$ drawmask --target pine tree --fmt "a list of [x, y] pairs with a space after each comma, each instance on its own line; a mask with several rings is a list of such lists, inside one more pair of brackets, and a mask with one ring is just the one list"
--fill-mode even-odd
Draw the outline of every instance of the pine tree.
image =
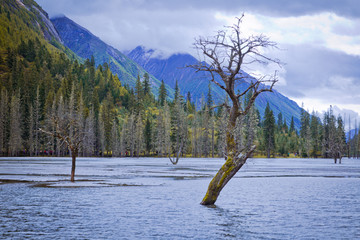
[[309, 113], [304, 110], [302, 106], [301, 111], [301, 120], [300, 133], [300, 137], [304, 139], [306, 138], [307, 130], [307, 129], [310, 124], [310, 117]]
[[344, 123], [341, 117], [342, 116], [338, 116], [337, 121], [337, 132], [336, 130], [337, 146], [338, 156], [339, 160], [339, 164], [341, 164], [342, 157], [346, 151], [346, 137], [345, 132]]
[[164, 106], [165, 100], [166, 102], [167, 95], [167, 91], [163, 80], [162, 79], [161, 84], [159, 90], [159, 94], [158, 92], [159, 98], [159, 102], [161, 106]]
[[315, 114], [315, 112], [314, 111], [311, 115], [310, 127], [310, 131], [312, 142], [312, 152], [311, 156], [316, 158], [318, 156], [318, 152], [320, 151], [321, 142], [320, 138], [321, 134], [320, 129], [321, 131], [321, 124], [320, 120]]
[[149, 74], [147, 73], [144, 74], [143, 89], [143, 95], [145, 96], [150, 95], [151, 91], [150, 85]]
[[134, 107], [135, 113], [139, 113], [140, 112], [142, 108], [143, 94], [143, 88], [140, 79], [140, 77], [138, 76], [136, 81], [135, 90], [135, 105]]
[[270, 108], [269, 104], [268, 102], [265, 111], [265, 116], [263, 132], [265, 148], [267, 156], [267, 158], [270, 158], [271, 154], [271, 152], [273, 152], [275, 148], [275, 121], [274, 117], [273, 112]]
[[292, 115], [290, 126], [289, 132], [291, 133], [295, 132], [295, 126], [294, 122], [294, 118]]
[[174, 102], [175, 102], [179, 99], [180, 95], [180, 90], [178, 85], [178, 81], [176, 80], [175, 86], [174, 91], [175, 89], [174, 98]]
[[279, 131], [281, 131], [283, 126], [283, 119], [282, 114], [283, 113], [279, 112], [278, 117], [277, 126]]

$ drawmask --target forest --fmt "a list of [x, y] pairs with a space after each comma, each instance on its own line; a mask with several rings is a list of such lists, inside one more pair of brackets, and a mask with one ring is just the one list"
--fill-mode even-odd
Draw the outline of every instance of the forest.
[[[21, 40], [17, 47], [1, 52], [0, 65], [1, 70], [0, 119], [0, 147], [2, 156], [69, 156], [68, 148], [57, 139], [38, 130], [55, 131], [53, 119], [62, 119], [62, 129], [66, 129], [71, 137], [75, 131], [80, 132], [81, 142], [79, 156], [104, 156], [108, 157], [141, 156], [153, 156], [164, 157], [174, 154], [181, 145], [183, 157], [222, 157], [225, 150], [225, 128], [228, 111], [223, 107], [214, 106], [215, 101], [209, 92], [202, 100], [201, 106], [195, 106], [189, 93], [185, 96], [180, 96], [180, 90], [176, 85], [174, 99], [169, 99], [163, 83], [157, 97], [152, 94], [148, 75], [139, 76], [134, 89], [122, 84], [120, 79], [112, 74], [107, 64], [96, 66], [94, 59], [87, 59], [83, 64], [76, 60], [71, 60], [63, 53], [49, 51], [39, 38], [26, 40]], [[257, 147], [254, 157], [327, 157], [358, 156], [358, 135], [357, 130], [351, 140], [346, 140], [344, 121], [341, 116], [334, 116], [331, 107], [321, 120], [315, 113], [310, 114], [304, 109], [301, 114], [301, 129], [295, 129], [293, 120], [288, 124], [282, 117], [282, 113], [275, 117], [268, 104], [263, 120], [253, 105], [249, 115], [238, 120], [236, 130], [236, 142], [241, 143], [255, 143]], [[248, 101], [246, 95], [242, 102]]]
[[[53, 39], [49, 42], [41, 37], [36, 27], [28, 24], [38, 16], [20, 7], [14, 15], [10, 7], [4, 4], [0, 9], [0, 81], [0, 156], [66, 156], [70, 155], [67, 145], [49, 133], [55, 133], [60, 130], [70, 137], [76, 137], [79, 143], [79, 156], [104, 156], [108, 157], [147, 156], [168, 157], [181, 151], [182, 157], [223, 157], [226, 150], [226, 128], [229, 111], [223, 106], [214, 106], [220, 103], [217, 99], [212, 99], [210, 83], [208, 94], [203, 96], [200, 104], [195, 105], [191, 98], [191, 93], [182, 96], [176, 83], [174, 98], [169, 98], [163, 81], [158, 93], [154, 95], [151, 89], [152, 84], [148, 74], [138, 77], [134, 88], [123, 84], [120, 78], [111, 72], [107, 63], [97, 66], [94, 58], [83, 60]], [[344, 156], [359, 157], [359, 135], [356, 127], [354, 133], [346, 138], [345, 129], [345, 120], [340, 116], [334, 116], [331, 107], [321, 119], [315, 111], [311, 114], [302, 109], [300, 130], [295, 128], [294, 121], [287, 122], [280, 112], [276, 117], [268, 105], [262, 118], [254, 105], [248, 114], [237, 119], [235, 138], [238, 147], [254, 144], [258, 146], [252, 157], [327, 157], [340, 158]], [[249, 102], [251, 91], [240, 100], [244, 106]]]

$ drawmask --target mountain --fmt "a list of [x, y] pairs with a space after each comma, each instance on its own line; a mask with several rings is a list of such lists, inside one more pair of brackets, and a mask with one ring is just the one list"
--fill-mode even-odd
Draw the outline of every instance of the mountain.
[[[65, 16], [62, 16], [51, 19], [51, 20], [65, 45], [66, 46], [82, 58], [89, 59], [93, 56], [96, 64], [97, 65], [108, 63], [112, 72], [118, 75], [119, 79], [124, 83], [134, 87], [137, 77], [138, 76], [142, 77], [146, 71], [136, 63], [118, 50], [108, 45], [89, 31]], [[152, 90], [155, 95], [157, 95], [161, 82], [156, 78], [150, 74], [150, 81], [152, 85]], [[173, 98], [174, 90], [168, 86], [166, 86], [170, 98]]]
[[62, 41], [56, 30], [50, 20], [47, 13], [33, 0], [0, 0], [0, 12], [1, 16], [0, 23], [0, 50], [4, 51], [15, 48], [22, 42], [30, 39], [38, 41], [45, 45], [47, 49], [51, 52], [65, 53], [70, 59], [79, 59], [73, 52], [64, 46], [63, 47]]
[[[201, 97], [207, 95], [209, 87], [209, 75], [202, 72], [197, 72], [193, 69], [185, 67], [189, 65], [197, 64], [198, 60], [189, 54], [174, 54], [165, 58], [158, 54], [155, 50], [151, 49], [148, 50], [141, 46], [138, 46], [127, 54], [128, 56], [144, 68], [144, 69], [157, 78], [162, 80], [170, 86], [175, 87], [176, 79], [183, 95], [186, 96], [187, 92], [190, 92], [193, 100], [199, 104]], [[300, 127], [300, 118], [301, 108], [293, 101], [275, 90], [271, 93], [268, 92], [260, 94], [255, 103], [262, 117], [264, 114], [267, 102], [269, 102], [270, 106], [274, 113], [275, 117], [281, 112], [289, 127], [291, 121], [291, 117], [293, 116], [295, 125], [298, 130]], [[224, 101], [225, 92], [215, 85], [211, 85], [212, 94], [215, 102], [220, 102]], [[245, 83], [238, 87], [240, 90], [245, 88], [249, 85]]]

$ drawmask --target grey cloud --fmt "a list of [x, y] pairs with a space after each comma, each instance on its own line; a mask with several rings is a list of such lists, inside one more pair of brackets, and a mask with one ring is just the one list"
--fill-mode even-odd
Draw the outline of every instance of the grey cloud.
[[[212, 35], [216, 29], [220, 29], [225, 23], [214, 17], [216, 12], [236, 14], [250, 12], [271, 16], [296, 16], [313, 14], [321, 12], [331, 12], [350, 18], [360, 18], [360, 5], [357, 0], [276, 0], [272, 1], [266, 0], [230, 0], [226, 1], [208, 0], [181, 0], [110, 0], [106, 1], [100, 0], [36, 0], [52, 16], [63, 13], [98, 36], [107, 43], [121, 50], [128, 50], [138, 45], [144, 45], [151, 48], [160, 49], [166, 53], [171, 53], [181, 51], [190, 51], [195, 37], [202, 35]], [[287, 85], [276, 87], [280, 92], [290, 97], [314, 97], [327, 102], [355, 104], [360, 101], [360, 57], [351, 56], [347, 54], [309, 45], [289, 45], [281, 47], [289, 50], [279, 53], [275, 56], [287, 63], [285, 67]], [[333, 28], [334, 32], [347, 35], [357, 35], [359, 27], [355, 26], [339, 26]]]
[[290, 97], [298, 97], [302, 94], [308, 97], [315, 98], [331, 103], [353, 104], [360, 101], [360, 67], [360, 57], [356, 56], [348, 55], [344, 53], [308, 45], [301, 45], [297, 46], [291, 45], [287, 45], [287, 54], [283, 54], [283, 61], [287, 63], [285, 67], [286, 71], [286, 76], [287, 86], [278, 86], [278, 90]]
[[121, 50], [128, 50], [139, 45], [144, 45], [151, 48], [161, 49], [164, 53], [185, 52], [191, 51], [194, 38], [200, 35], [206, 35], [216, 29], [222, 27], [225, 23], [214, 18], [214, 12], [208, 11], [203, 9], [187, 8], [180, 8], [167, 6], [161, 1], [148, 2], [139, 0], [131, 1], [120, 1], [110, 0], [105, 3], [97, 0], [93, 1], [88, 1], [80, 0], [76, 1], [66, 0], [59, 0], [50, 3], [45, 0], [39, 0], [39, 3], [53, 16], [62, 12], [79, 24], [88, 29], [107, 43]]
[[332, 12], [345, 17], [356, 18], [360, 18], [360, 5], [358, 0], [290, 0], [237, 0], [228, 0], [224, 1], [214, 0], [184, 0], [180, 1], [176, 0], [135, 0], [131, 1], [127, 0], [109, 0], [105, 2], [102, 0], [59, 0], [55, 1], [43, 0], [37, 0], [52, 15], [58, 13], [64, 9], [70, 14], [80, 15], [98, 12], [104, 9], [111, 9], [121, 11], [121, 9], [142, 9], [150, 12], [155, 10], [164, 11], [177, 11], [193, 9], [211, 11], [220, 11], [232, 13], [248, 12], [249, 11], [264, 15], [275, 16], [297, 16], [313, 14], [321, 12]]
[[359, 36], [360, 34], [360, 22], [358, 21], [354, 22], [352, 23], [354, 24], [348, 25], [338, 24], [333, 27], [332, 30], [335, 34], [341, 35], [354, 36]]

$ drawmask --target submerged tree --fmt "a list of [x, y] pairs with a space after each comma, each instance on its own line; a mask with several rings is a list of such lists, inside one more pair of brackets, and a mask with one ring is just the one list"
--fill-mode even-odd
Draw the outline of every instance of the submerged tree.
[[[272, 63], [280, 64], [279, 60], [270, 58], [263, 53], [263, 48], [272, 48], [278, 45], [271, 41], [265, 35], [243, 37], [240, 26], [244, 16], [237, 18], [237, 23], [218, 32], [214, 37], [208, 38], [201, 37], [195, 41], [195, 48], [205, 57], [196, 65], [189, 66], [199, 71], [203, 71], [209, 73], [211, 77], [210, 81], [226, 92], [231, 101], [229, 105], [224, 103], [229, 115], [227, 120], [226, 133], [225, 163], [220, 169], [210, 183], [206, 195], [200, 204], [207, 205], [211, 205], [215, 203], [222, 189], [244, 164], [254, 151], [257, 146], [253, 145], [243, 144], [241, 148], [239, 147], [235, 137], [236, 124], [239, 117], [246, 116], [250, 110], [257, 96], [262, 92], [271, 91], [277, 80], [276, 74], [251, 77], [243, 72], [242, 68], [247, 65], [255, 63], [265, 64]], [[242, 103], [243, 98], [248, 92], [252, 93], [247, 102]], [[247, 86], [241, 89], [240, 85]]]

